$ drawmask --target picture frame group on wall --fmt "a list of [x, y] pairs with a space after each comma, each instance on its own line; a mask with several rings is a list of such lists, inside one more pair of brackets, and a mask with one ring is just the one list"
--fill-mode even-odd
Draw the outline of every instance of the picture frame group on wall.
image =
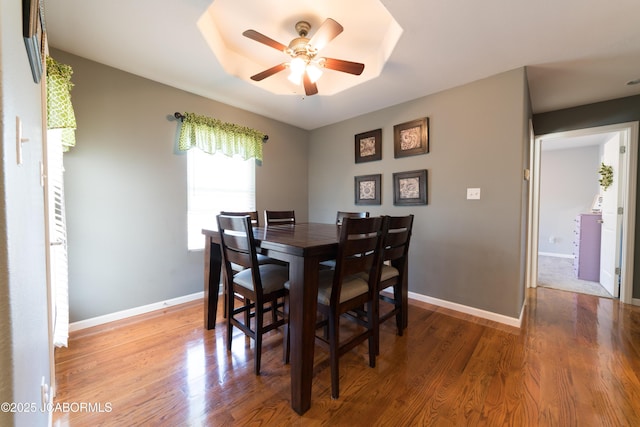
[[355, 205], [381, 205], [381, 174], [373, 174], [371, 175], [356, 176], [354, 180], [355, 198]]
[[427, 205], [427, 169], [393, 173], [394, 205], [399, 206], [404, 206]]
[[354, 147], [355, 149], [355, 162], [358, 163], [381, 160], [382, 156], [382, 128], [355, 135]]
[[426, 117], [399, 124], [394, 126], [394, 157], [397, 158], [425, 154], [429, 152], [429, 119]]
[[[429, 117], [421, 118], [394, 125], [394, 157], [399, 158], [429, 153]], [[393, 205], [398, 206], [428, 205], [428, 173], [426, 169], [393, 173]], [[354, 138], [355, 163], [361, 163], [382, 159], [382, 129], [376, 129], [366, 132], [356, 134]], [[381, 205], [381, 174], [354, 176], [355, 205]]]

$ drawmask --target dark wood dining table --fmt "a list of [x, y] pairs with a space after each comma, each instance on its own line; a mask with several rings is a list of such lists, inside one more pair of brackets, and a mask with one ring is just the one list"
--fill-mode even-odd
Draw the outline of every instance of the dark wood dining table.
[[[299, 223], [295, 225], [281, 225], [254, 228], [254, 236], [264, 255], [287, 262], [289, 266], [290, 292], [290, 310], [289, 315], [290, 341], [291, 406], [298, 414], [302, 414], [310, 408], [314, 357], [319, 262], [336, 258], [339, 236], [339, 228], [334, 224], [308, 223]], [[205, 273], [204, 277], [205, 293], [204, 305], [205, 309], [205, 328], [210, 329], [215, 328], [221, 271], [221, 258], [220, 237], [218, 231], [202, 229], [206, 239], [205, 252]]]

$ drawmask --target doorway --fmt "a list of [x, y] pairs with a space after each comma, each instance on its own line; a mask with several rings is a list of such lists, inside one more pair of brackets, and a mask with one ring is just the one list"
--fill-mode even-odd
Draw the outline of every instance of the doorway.
[[[598, 221], [598, 256], [586, 264], [592, 267], [597, 264], [598, 271], [602, 265], [605, 275], [590, 273], [589, 281], [599, 285], [604, 279], [608, 294], [612, 297], [619, 297], [624, 303], [631, 303], [635, 225], [635, 214], [638, 122], [569, 131], [535, 137], [531, 149], [531, 191], [529, 223], [529, 245], [527, 287], [536, 287], [539, 283], [539, 274], [546, 265], [548, 255], [564, 258], [564, 263], [570, 266], [570, 275], [575, 277], [578, 264], [574, 258], [576, 250], [573, 234], [580, 231], [573, 229], [580, 213], [595, 214], [593, 220]], [[607, 196], [607, 209], [602, 206], [602, 192], [595, 173], [601, 162], [616, 163], [614, 181], [616, 185], [604, 192]], [[575, 193], [555, 201], [545, 201], [545, 189], [559, 187], [571, 181], [593, 181], [590, 185], [581, 185]], [[565, 161], [565, 175], [559, 175], [563, 168], [558, 168], [553, 176], [544, 176], [543, 157], [547, 150], [559, 150], [550, 157], [557, 162]], [[575, 165], [584, 158], [591, 158], [586, 172]], [[539, 253], [545, 256], [543, 266], [538, 257]], [[549, 216], [549, 205], [556, 212]], [[606, 233], [600, 232], [606, 222]], [[552, 182], [551, 187], [547, 186], [549, 178]], [[602, 233], [606, 239], [600, 242]]]

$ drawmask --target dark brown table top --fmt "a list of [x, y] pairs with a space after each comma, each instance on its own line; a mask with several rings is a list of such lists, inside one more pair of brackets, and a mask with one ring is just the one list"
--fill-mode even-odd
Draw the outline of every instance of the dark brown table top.
[[[334, 256], [339, 239], [339, 228], [335, 224], [313, 223], [298, 223], [295, 225], [282, 225], [258, 227], [254, 228], [254, 236], [260, 247], [264, 250], [273, 250], [289, 254], [295, 256], [307, 257], [316, 255], [321, 257], [326, 256]], [[202, 229], [203, 234], [210, 236], [214, 241], [219, 242], [218, 232], [213, 230]]]

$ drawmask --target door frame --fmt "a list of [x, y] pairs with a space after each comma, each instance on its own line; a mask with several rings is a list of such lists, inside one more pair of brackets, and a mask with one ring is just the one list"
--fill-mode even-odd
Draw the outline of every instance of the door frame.
[[625, 173], [625, 154], [621, 153], [621, 138], [625, 137], [619, 132], [615, 132], [613, 137], [599, 146], [601, 157], [601, 163], [611, 166], [614, 176], [609, 190], [601, 192], [601, 217], [598, 221], [600, 225], [600, 250], [598, 256], [600, 260], [599, 281], [603, 288], [615, 298], [620, 298], [620, 287], [616, 277], [616, 268], [621, 265], [621, 246], [620, 237], [623, 231], [622, 224], [622, 217], [617, 211], [618, 207], [624, 206], [623, 182], [620, 175]]
[[623, 161], [625, 166], [621, 179], [623, 187], [624, 208], [622, 216], [622, 225], [623, 229], [621, 245], [622, 249], [621, 254], [620, 298], [621, 302], [629, 304], [633, 302], [632, 294], [633, 288], [633, 270], [634, 252], [637, 175], [638, 137], [639, 121], [586, 128], [535, 136], [530, 147], [530, 193], [528, 235], [528, 257], [527, 261], [528, 271], [526, 278], [527, 287], [537, 288], [538, 265], [537, 261], [538, 253], [539, 229], [540, 179], [541, 161], [541, 142], [545, 139], [582, 136], [599, 133], [619, 132], [623, 135], [621, 145], [626, 145], [626, 154]]
[[[49, 191], [49, 147], [47, 119], [47, 91], [46, 78], [43, 78], [40, 84], [41, 93], [42, 133], [41, 187], [43, 187], [44, 203], [44, 210], [43, 214], [45, 239], [45, 260], [47, 296], [47, 327], [49, 354], [49, 364], [50, 370], [48, 403], [52, 403], [56, 393], [57, 387], [55, 371], [54, 319], [55, 307], [55, 296], [53, 293], [53, 288], [51, 248], [51, 217], [52, 213], [49, 206], [51, 195]], [[46, 61], [43, 57], [42, 65], [43, 69], [43, 75], [46, 75]], [[48, 45], [45, 41], [45, 53], [44, 57], [49, 54]]]

